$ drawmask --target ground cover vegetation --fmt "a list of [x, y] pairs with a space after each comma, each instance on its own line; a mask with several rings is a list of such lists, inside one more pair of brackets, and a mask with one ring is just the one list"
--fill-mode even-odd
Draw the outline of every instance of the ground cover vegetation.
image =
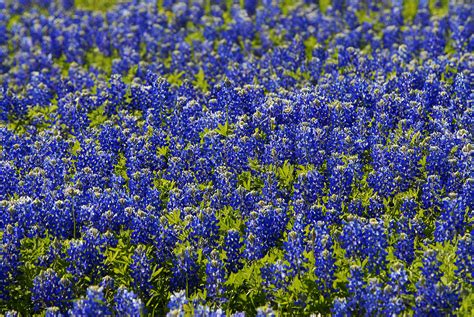
[[165, 316], [274, 316], [318, 314], [340, 316], [470, 316], [474, 305], [473, 221], [473, 92], [471, 84], [474, 56], [474, 6], [456, 1], [347, 0], [321, 1], [259, 0], [231, 1], [159, 1], [23, 0], [0, 2], [0, 312], [8, 316]]

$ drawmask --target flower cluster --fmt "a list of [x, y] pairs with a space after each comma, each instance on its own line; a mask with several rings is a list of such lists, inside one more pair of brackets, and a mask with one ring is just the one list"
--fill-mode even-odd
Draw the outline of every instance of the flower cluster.
[[112, 315], [205, 316], [346, 315], [401, 315], [434, 316], [471, 313], [473, 277], [474, 132], [472, 77], [474, 58], [474, 6], [456, 1], [283, 0], [207, 1], [164, 0], [154, 1], [23, 0], [0, 2], [0, 315], [93, 316]]

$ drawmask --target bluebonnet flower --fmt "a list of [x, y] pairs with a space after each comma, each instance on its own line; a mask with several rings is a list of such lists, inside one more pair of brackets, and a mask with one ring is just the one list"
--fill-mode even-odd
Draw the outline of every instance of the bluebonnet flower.
[[349, 296], [347, 299], [343, 298], [336, 298], [333, 303], [332, 312], [335, 316], [345, 316], [355, 314], [361, 314], [364, 301], [364, 298], [366, 283], [364, 280], [364, 276], [363, 272], [361, 268], [357, 266], [352, 266], [350, 270], [351, 275], [348, 282], [347, 289], [348, 287]]
[[467, 233], [459, 239], [457, 248], [456, 253], [456, 261], [455, 263], [457, 268], [456, 271], [462, 281], [473, 284], [474, 268], [474, 259], [473, 255], [474, 245], [472, 238], [472, 233]]
[[64, 312], [69, 308], [70, 308], [73, 297], [72, 283], [66, 278], [60, 278], [56, 272], [50, 268], [46, 270], [33, 279], [32, 298], [34, 305], [35, 312], [51, 306], [55, 306], [59, 308]]
[[286, 216], [281, 208], [276, 208], [272, 206], [263, 206], [259, 212], [252, 212], [250, 216], [251, 219], [248, 222], [246, 231], [247, 231], [245, 255], [247, 259], [252, 260], [262, 258], [269, 249], [276, 244], [277, 241], [280, 237], [286, 221]]
[[328, 163], [330, 175], [329, 178], [329, 195], [337, 195], [342, 197], [345, 199], [350, 195], [351, 191], [351, 186], [355, 175], [354, 166], [351, 164], [346, 167], [344, 165], [340, 165], [336, 164], [332, 165], [333, 161], [329, 161]]
[[[137, 244], [141, 243], [144, 244], [148, 244], [152, 242], [156, 234], [159, 233], [159, 219], [150, 212], [145, 211], [141, 209], [136, 210], [132, 207], [127, 207], [125, 212], [130, 212], [132, 215], [131, 228], [132, 230], [131, 241], [133, 244]], [[136, 196], [139, 198], [141, 196]]]
[[173, 291], [185, 290], [191, 294], [198, 287], [200, 279], [199, 272], [199, 266], [196, 261], [197, 261], [195, 253], [190, 249], [186, 249], [176, 256], [173, 260], [172, 272], [172, 276], [170, 280], [170, 286]]
[[6, 227], [2, 237], [0, 248], [0, 257], [2, 260], [0, 263], [0, 298], [4, 300], [9, 299], [9, 289], [16, 279], [19, 273], [19, 267], [21, 262], [20, 253], [20, 241], [22, 237], [22, 233], [19, 227], [8, 224]]
[[99, 137], [99, 141], [102, 149], [105, 151], [111, 152], [117, 155], [123, 146], [123, 140], [124, 136], [121, 130], [115, 127], [110, 124], [104, 124], [100, 133]]
[[318, 221], [314, 227], [312, 233], [312, 242], [315, 261], [315, 268], [314, 273], [318, 280], [318, 286], [321, 290], [328, 291], [332, 288], [332, 284], [335, 278], [335, 274], [336, 268], [335, 264], [333, 240], [328, 229], [322, 221]]
[[466, 208], [462, 200], [458, 199], [445, 198], [443, 201], [443, 209], [441, 214], [437, 221], [435, 230], [434, 235], [436, 241], [444, 241], [451, 240], [459, 234], [463, 234], [466, 227], [465, 222]]
[[226, 314], [222, 308], [213, 309], [208, 306], [198, 305], [198, 306], [194, 308], [194, 313], [195, 311], [196, 316], [205, 316], [222, 317], [226, 316]]
[[59, 311], [61, 310], [57, 307], [48, 307], [45, 311], [45, 316], [48, 317], [60, 317], [65, 316]]
[[225, 266], [228, 272], [235, 273], [243, 267], [242, 259], [243, 255], [242, 254], [242, 250], [243, 244], [241, 240], [241, 237], [238, 231], [234, 229], [230, 229], [227, 234], [224, 241], [224, 248], [226, 256], [225, 262]]
[[270, 307], [266, 306], [268, 307], [259, 307], [257, 310], [257, 317], [275, 317], [276, 315], [275, 311]]
[[219, 257], [218, 251], [213, 250], [206, 266], [206, 285], [207, 295], [209, 299], [216, 301], [221, 302], [225, 301], [224, 295], [225, 291], [225, 287], [223, 285], [225, 281], [226, 273], [222, 262]]
[[394, 254], [399, 260], [406, 261], [406, 263], [410, 265], [414, 261], [415, 257], [415, 231], [414, 224], [410, 221], [403, 217], [397, 225], [399, 234], [399, 238], [395, 246]]
[[266, 265], [260, 269], [260, 273], [262, 277], [262, 286], [264, 287], [264, 291], [267, 293], [267, 297], [271, 299], [274, 293], [279, 290], [286, 290], [290, 283], [290, 278], [287, 274], [288, 266], [279, 260], [275, 263], [270, 263]]
[[18, 184], [18, 180], [15, 169], [13, 164], [12, 164], [7, 161], [0, 161], [0, 196], [1, 200], [6, 199], [14, 194], [17, 190]]
[[116, 294], [114, 298], [115, 305], [114, 306], [114, 310], [118, 316], [129, 316], [136, 317], [140, 316], [143, 312], [144, 306], [142, 302], [135, 293], [126, 289], [125, 287], [119, 287]]
[[421, 270], [422, 276], [421, 280], [416, 285], [417, 289], [415, 301], [416, 305], [414, 309], [414, 316], [423, 316], [427, 314], [436, 315], [449, 313], [455, 310], [459, 304], [459, 296], [454, 286], [445, 285], [441, 280], [443, 274], [440, 270], [441, 263], [438, 261], [436, 252], [432, 250], [426, 250], [423, 256], [423, 266]]
[[380, 272], [380, 270], [385, 268], [387, 252], [386, 249], [388, 245], [383, 222], [380, 222], [376, 219], [371, 219], [368, 223], [359, 219], [355, 219], [344, 225], [343, 233], [341, 237], [341, 243], [348, 257], [356, 257], [362, 259], [368, 259], [367, 267], [373, 272]]
[[185, 307], [189, 302], [186, 296], [185, 290], [181, 290], [181, 291], [173, 293], [171, 296], [167, 306], [170, 311], [167, 313], [167, 317], [176, 316], [184, 316], [185, 314]]
[[191, 222], [187, 225], [191, 231], [189, 235], [189, 240], [194, 242], [196, 246], [202, 248], [204, 253], [209, 253], [211, 249], [217, 247], [217, 241], [219, 228], [218, 221], [215, 214], [212, 210], [201, 210], [197, 216], [193, 216]]
[[362, 300], [359, 304], [362, 308], [362, 311], [365, 311], [365, 316], [371, 316], [379, 314], [383, 311], [384, 294], [381, 285], [377, 280], [378, 279], [370, 278], [364, 290], [365, 291]]
[[421, 200], [422, 198], [422, 204], [423, 208], [427, 209], [431, 208], [440, 204], [440, 195], [442, 187], [440, 178], [436, 175], [429, 175], [426, 182], [423, 186]]
[[247, 11], [249, 15], [253, 15], [255, 14], [258, 3], [258, 1], [254, 0], [246, 0], [244, 6], [244, 7]]
[[159, 233], [156, 237], [154, 242], [155, 250], [155, 258], [159, 265], [167, 261], [172, 258], [173, 249], [178, 241], [177, 233], [173, 226], [166, 226], [166, 221], [161, 220], [162, 224], [160, 228]]
[[331, 310], [332, 315], [338, 317], [348, 316], [350, 312], [349, 311], [348, 303], [346, 298], [336, 298], [333, 303], [333, 306]]
[[20, 315], [17, 311], [13, 310], [10, 310], [6, 312], [5, 315], [7, 317], [7, 316], [10, 317], [19, 317]]
[[101, 288], [96, 286], [90, 286], [87, 290], [86, 297], [78, 300], [73, 303], [73, 307], [69, 310], [69, 314], [75, 316], [100, 316], [113, 315], [108, 307]]
[[108, 276], [105, 276], [101, 281], [99, 284], [99, 286], [103, 288], [103, 289], [106, 293], [109, 291], [114, 290], [115, 281], [112, 277]]
[[380, 270], [385, 268], [386, 262], [387, 251], [386, 251], [388, 244], [386, 239], [384, 226], [383, 222], [380, 222], [375, 219], [370, 219], [368, 227], [366, 230], [365, 237], [367, 245], [366, 253], [369, 259], [368, 266], [369, 270], [374, 271], [378, 273]]
[[64, 9], [65, 10], [69, 10], [73, 8], [74, 6], [75, 0], [62, 0], [61, 3]]
[[357, 239], [357, 237], [363, 237], [364, 233], [364, 225], [361, 221], [357, 219], [353, 220], [351, 218], [351, 221], [347, 223], [343, 222], [344, 226], [342, 235], [340, 239], [341, 245], [346, 251], [346, 255], [349, 257], [353, 257], [362, 256], [364, 241], [361, 241], [361, 239]]
[[400, 211], [401, 211], [403, 216], [407, 219], [415, 219], [417, 213], [419, 208], [417, 202], [413, 199], [404, 199], [400, 207]]
[[305, 175], [299, 175], [297, 181], [294, 185], [294, 190], [293, 199], [296, 203], [299, 199], [303, 199], [307, 204], [312, 204], [316, 203], [318, 199], [323, 195], [324, 183], [324, 177], [318, 171], [312, 170]]
[[391, 269], [389, 275], [390, 279], [386, 286], [383, 288], [384, 296], [383, 305], [385, 314], [401, 314], [408, 308], [409, 304], [407, 300], [407, 295], [411, 295], [408, 289], [409, 285], [409, 282], [407, 273], [403, 265], [396, 263]]
[[106, 114], [111, 115], [117, 113], [118, 106], [122, 105], [124, 101], [124, 98], [126, 94], [127, 85], [123, 81], [119, 74], [112, 74], [109, 80], [109, 84], [110, 86], [107, 90], [107, 101], [108, 101], [105, 105], [105, 110], [104, 108]]
[[54, 239], [51, 243], [46, 253], [38, 257], [37, 265], [41, 267], [46, 268], [50, 267], [52, 263], [56, 260], [65, 256], [64, 252], [62, 249], [62, 244], [60, 240], [56, 239]]
[[288, 273], [289, 275], [294, 276], [301, 274], [305, 271], [303, 266], [304, 262], [306, 262], [303, 256], [304, 248], [303, 239], [303, 235], [299, 234], [295, 231], [290, 231], [287, 236], [287, 241], [283, 242], [283, 247], [285, 251], [285, 259], [290, 265]]
[[385, 198], [390, 197], [396, 188], [395, 179], [395, 175], [389, 167], [385, 166], [374, 172], [370, 173], [367, 180], [369, 184], [380, 196]]
[[152, 271], [151, 260], [147, 258], [146, 249], [140, 244], [135, 250], [132, 256], [132, 263], [130, 266], [130, 276], [132, 277], [134, 289], [140, 294], [148, 295], [152, 288], [151, 281]]
[[[186, 289], [190, 298], [199, 287], [206, 288], [213, 305], [225, 298], [236, 299], [221, 286], [227, 274], [238, 274], [243, 267], [262, 264], [263, 290], [271, 305], [292, 309], [304, 302], [309, 314], [314, 308], [313, 297], [282, 302], [297, 274], [306, 282], [306, 256], [313, 251], [317, 293], [333, 301], [333, 315], [449, 314], [454, 311], [473, 278], [469, 221], [473, 207], [472, 144], [473, 121], [469, 78], [473, 47], [470, 5], [421, 0], [412, 13], [404, 1], [332, 1], [325, 10], [318, 1], [223, 1], [134, 1], [117, 4], [100, 13], [86, 8], [78, 1], [0, 1], [0, 229], [0, 293], [4, 310], [19, 309], [13, 300], [20, 292], [33, 297], [20, 297], [25, 311], [60, 317], [67, 308], [42, 291], [45, 285], [60, 285], [62, 273], [80, 289], [100, 282], [101, 291], [90, 290], [90, 295], [75, 304], [78, 315], [137, 314], [141, 300], [127, 289], [119, 289], [111, 308], [96, 302], [92, 298], [113, 300], [115, 287], [106, 263], [107, 248], [132, 244], [126, 254], [133, 262], [127, 273], [135, 293], [153, 307], [157, 296], [149, 298], [150, 274], [155, 267], [169, 273], [170, 291]], [[430, 249], [430, 242], [454, 243], [457, 248], [453, 285], [446, 286], [439, 277], [440, 265], [427, 254], [418, 286], [408, 283], [407, 275], [416, 276], [419, 241]], [[171, 298], [169, 314], [215, 316], [225, 315], [224, 310], [199, 301], [187, 302], [184, 292]], [[347, 289], [335, 289], [337, 265], [345, 261], [363, 262], [363, 268], [352, 268]], [[26, 283], [23, 268], [33, 266], [41, 270]], [[38, 260], [30, 258], [30, 243], [41, 247]], [[285, 262], [260, 263], [270, 252]], [[200, 261], [214, 249], [223, 257]], [[272, 315], [274, 310], [259, 309], [253, 314]], [[259, 294], [249, 293], [255, 304], [261, 304]], [[406, 264], [387, 267], [394, 258]], [[237, 290], [246, 292], [250, 286], [245, 283]]]
[[83, 278], [87, 276], [90, 278], [95, 278], [99, 276], [104, 268], [105, 255], [103, 254], [105, 250], [105, 240], [96, 229], [92, 228], [85, 232], [83, 239], [79, 240], [72, 240], [67, 251], [67, 257], [66, 259], [69, 264], [67, 270], [77, 279]]

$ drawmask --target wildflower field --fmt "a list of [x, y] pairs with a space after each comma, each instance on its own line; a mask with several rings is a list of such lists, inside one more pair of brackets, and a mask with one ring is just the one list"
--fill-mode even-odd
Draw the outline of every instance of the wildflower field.
[[426, 0], [133, 0], [0, 0], [0, 315], [17, 316], [473, 316], [474, 306], [474, 163], [474, 72], [474, 6], [470, 1]]

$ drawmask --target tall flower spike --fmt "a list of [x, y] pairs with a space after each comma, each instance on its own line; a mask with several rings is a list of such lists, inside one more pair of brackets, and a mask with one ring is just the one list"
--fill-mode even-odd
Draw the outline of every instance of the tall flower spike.
[[220, 258], [218, 251], [213, 250], [208, 261], [206, 265], [206, 287], [208, 299], [219, 302], [225, 301], [224, 295], [225, 293], [225, 288], [223, 285], [225, 281], [226, 276], [223, 264]]
[[59, 277], [55, 271], [51, 269], [46, 270], [33, 279], [32, 298], [35, 311], [40, 311], [48, 307], [55, 306], [59, 308], [63, 312], [70, 308], [73, 295], [72, 284], [68, 279]]
[[226, 258], [225, 263], [226, 268], [229, 273], [235, 273], [243, 267], [242, 258], [242, 250], [243, 245], [240, 234], [236, 229], [232, 229], [228, 231], [224, 241], [224, 250], [226, 254]]
[[135, 250], [132, 256], [132, 264], [130, 265], [131, 275], [133, 282], [133, 286], [136, 291], [143, 296], [148, 296], [152, 288], [151, 280], [152, 272], [152, 266], [151, 260], [147, 257], [145, 246], [139, 245]]
[[464, 283], [469, 283], [474, 287], [474, 241], [472, 238], [472, 232], [470, 233], [466, 233], [460, 240], [459, 238], [456, 254], [457, 258], [455, 263], [457, 268], [456, 272]]
[[114, 308], [115, 312], [118, 316], [122, 316], [139, 317], [144, 313], [144, 305], [141, 300], [136, 294], [128, 290], [124, 287], [119, 287], [116, 294], [114, 298], [115, 304]]
[[315, 260], [315, 268], [314, 272], [318, 281], [318, 287], [325, 292], [332, 290], [332, 284], [335, 278], [335, 272], [336, 268], [335, 263], [333, 241], [329, 231], [323, 222], [319, 221], [314, 227], [313, 231], [311, 232], [313, 249]]
[[306, 260], [303, 256], [304, 247], [303, 242], [303, 235], [294, 231], [290, 231], [288, 234], [287, 241], [284, 242], [285, 255], [285, 259], [290, 263], [290, 269], [288, 273], [293, 276], [299, 275], [299, 274], [304, 272], [303, 264]]
[[104, 316], [111, 315], [111, 312], [107, 305], [106, 300], [103, 293], [102, 288], [96, 286], [92, 286], [87, 289], [86, 293], [86, 297], [78, 300], [73, 303], [73, 307], [69, 310], [69, 314], [73, 316]]
[[195, 252], [191, 249], [187, 248], [181, 253], [177, 255], [175, 259], [173, 259], [172, 276], [170, 280], [170, 286], [173, 291], [177, 291], [184, 290], [191, 294], [198, 286], [200, 280], [199, 273], [199, 267], [196, 261], [196, 257]]
[[432, 250], [426, 250], [423, 256], [423, 266], [421, 270], [422, 278], [416, 285], [417, 288], [415, 301], [416, 305], [414, 309], [414, 316], [437, 315], [449, 314], [451, 312], [457, 309], [459, 305], [459, 296], [454, 286], [445, 285], [441, 280], [443, 275], [440, 269], [441, 263], [438, 261], [436, 252]]

